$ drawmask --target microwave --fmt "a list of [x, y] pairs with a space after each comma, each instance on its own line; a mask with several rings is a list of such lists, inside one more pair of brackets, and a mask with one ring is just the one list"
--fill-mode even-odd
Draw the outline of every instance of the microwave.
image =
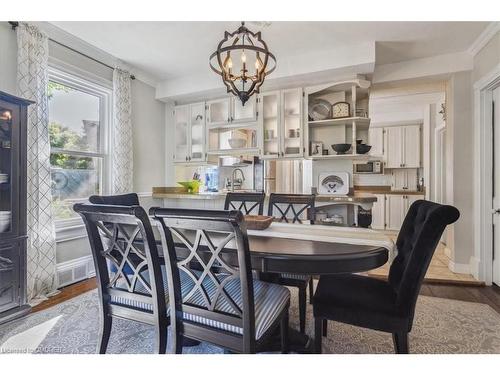
[[356, 174], [381, 174], [383, 173], [383, 169], [382, 162], [380, 161], [370, 161], [370, 162], [359, 164], [354, 164], [353, 169], [354, 169], [353, 173]]

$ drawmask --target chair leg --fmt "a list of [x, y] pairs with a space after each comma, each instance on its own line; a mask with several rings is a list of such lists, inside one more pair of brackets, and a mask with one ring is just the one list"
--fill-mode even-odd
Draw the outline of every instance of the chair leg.
[[299, 315], [300, 331], [301, 333], [305, 333], [306, 312], [307, 299], [306, 294], [306, 288], [301, 287], [300, 289], [299, 287]]
[[323, 319], [322, 326], [322, 335], [323, 337], [327, 337], [328, 324], [328, 320], [327, 319]]
[[313, 277], [311, 277], [311, 279], [309, 281], [309, 303], [312, 304], [313, 304], [314, 290], [314, 286]]
[[289, 339], [288, 335], [289, 331], [289, 314], [287, 310], [283, 315], [280, 325], [281, 343], [281, 352], [284, 354], [289, 352]]
[[393, 341], [396, 354], [407, 354], [409, 353], [408, 340], [408, 332], [400, 332], [396, 333], [393, 333]]
[[177, 323], [173, 320], [170, 326], [172, 334], [171, 336], [172, 340], [172, 345], [173, 353], [176, 354], [182, 354], [183, 346], [183, 342], [184, 338], [183, 337], [180, 333], [178, 328], [180, 324], [181, 323]]
[[155, 341], [155, 345], [154, 349], [156, 353], [161, 354], [165, 354], [166, 352], [168, 331], [166, 326], [162, 324], [157, 324], [155, 327], [155, 334], [156, 336]]
[[317, 354], [321, 354], [322, 352], [322, 335], [323, 319], [321, 318], [316, 317], [314, 323], [315, 328], [314, 332], [314, 353]]
[[112, 327], [112, 317], [106, 314], [102, 317], [99, 334], [99, 354], [105, 354], [106, 352], [109, 340]]

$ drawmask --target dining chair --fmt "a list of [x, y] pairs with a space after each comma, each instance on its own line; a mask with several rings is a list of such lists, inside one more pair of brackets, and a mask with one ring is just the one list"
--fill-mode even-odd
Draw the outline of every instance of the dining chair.
[[[259, 351], [267, 340], [271, 339], [277, 328], [280, 327], [282, 352], [288, 352], [288, 311], [290, 300], [290, 293], [288, 289], [281, 286], [252, 279], [249, 245], [242, 213], [238, 211], [221, 211], [182, 209], [150, 208], [150, 215], [160, 223], [162, 246], [168, 270], [167, 274], [170, 299], [171, 322], [173, 343], [176, 353], [181, 353], [180, 340], [185, 337], [214, 344], [232, 352], [253, 353]], [[193, 260], [202, 266], [202, 270], [190, 268]]]
[[[276, 221], [283, 222], [302, 223], [307, 221], [311, 224], [314, 224], [315, 210], [315, 195], [293, 194], [283, 194], [271, 193], [269, 199], [268, 212], [268, 216], [274, 216]], [[314, 291], [313, 278], [308, 275], [304, 275], [289, 273], [274, 274], [266, 273], [261, 273], [260, 277], [264, 280], [272, 281], [285, 286], [297, 287], [299, 291], [299, 324], [301, 333], [305, 333], [307, 296], [307, 288], [309, 287], [310, 302], [312, 302], [312, 298]]]
[[443, 232], [447, 226], [458, 220], [460, 213], [455, 207], [422, 200], [418, 200], [411, 205], [403, 223], [396, 242], [397, 254], [390, 268], [387, 281], [354, 274], [332, 275], [321, 276], [313, 300], [313, 305], [315, 324], [315, 352], [321, 353], [322, 332], [325, 337], [327, 320], [331, 320], [371, 329], [392, 333], [395, 353], [409, 353], [408, 334], [412, 328], [416, 302], [422, 282]]
[[[138, 321], [155, 327], [155, 351], [159, 353], [165, 353], [167, 342], [167, 329], [170, 320], [167, 314], [167, 303], [168, 297], [165, 279], [162, 275], [162, 268], [158, 251], [149, 217], [141, 206], [123, 206], [88, 204], [75, 204], [74, 209], [82, 218], [87, 230], [94, 262], [98, 287], [101, 319], [100, 324], [98, 353], [105, 354], [109, 341], [113, 318]], [[108, 263], [113, 266], [108, 268]]]
[[[226, 196], [224, 206], [224, 210], [236, 210], [241, 211], [244, 215], [248, 215], [253, 214], [263, 215], [264, 204], [265, 196], [264, 192], [260, 193], [244, 192], [229, 192]], [[257, 213], [254, 211], [257, 210]]]
[[89, 202], [93, 204], [109, 205], [132, 206], [140, 206], [138, 195], [135, 193], [127, 193], [129, 194], [114, 195], [104, 196], [94, 195], [89, 197]]

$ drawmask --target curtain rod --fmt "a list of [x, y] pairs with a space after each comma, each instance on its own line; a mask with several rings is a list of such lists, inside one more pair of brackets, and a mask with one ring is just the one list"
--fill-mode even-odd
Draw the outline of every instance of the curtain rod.
[[[110, 69], [114, 70], [115, 68], [86, 54], [79, 51], [71, 47], [57, 41], [53, 39], [49, 38], [50, 41], [72, 51], [102, 65]], [[15, 21], [8, 21], [8, 22], [11, 26], [12, 30], [14, 30], [19, 26], [19, 22]], [[132, 74], [131, 73], [130, 78], [130, 79], [134, 80], [137, 78]]]

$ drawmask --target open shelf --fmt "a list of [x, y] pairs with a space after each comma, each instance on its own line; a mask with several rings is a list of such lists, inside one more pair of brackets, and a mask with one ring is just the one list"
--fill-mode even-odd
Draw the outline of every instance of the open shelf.
[[327, 159], [336, 160], [355, 160], [362, 161], [377, 160], [377, 158], [372, 156], [368, 154], [332, 154], [328, 155], [313, 155], [309, 156], [310, 159], [315, 160], [329, 160]]
[[233, 149], [211, 150], [207, 151], [207, 154], [212, 155], [224, 156], [225, 155], [256, 155], [260, 153], [260, 149], [256, 147], [254, 148], [245, 148]]
[[256, 128], [258, 124], [257, 122], [250, 122], [248, 123], [243, 123], [227, 124], [211, 125], [207, 125], [207, 129], [210, 130], [222, 130], [239, 129], [252, 128]]
[[314, 121], [309, 121], [308, 123], [310, 127], [321, 127], [325, 126], [346, 125], [352, 125], [353, 122], [355, 122], [358, 129], [359, 130], [369, 129], [368, 128], [370, 124], [370, 118], [362, 117], [350, 117], [346, 118], [342, 118], [330, 119]]

